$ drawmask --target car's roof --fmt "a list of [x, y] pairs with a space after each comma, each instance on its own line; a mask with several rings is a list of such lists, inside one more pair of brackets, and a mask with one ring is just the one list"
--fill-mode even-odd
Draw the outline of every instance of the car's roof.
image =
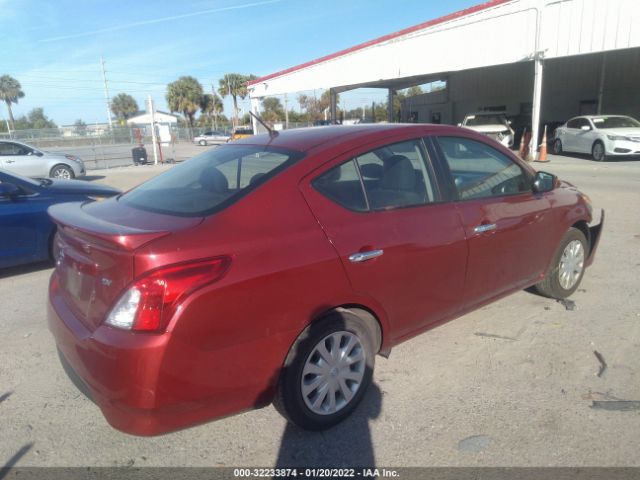
[[424, 135], [436, 132], [450, 132], [459, 128], [447, 125], [425, 124], [359, 124], [357, 125], [339, 125], [303, 128], [280, 131], [277, 136], [270, 138], [268, 134], [262, 134], [237, 140], [233, 144], [260, 145], [266, 145], [300, 151], [306, 151], [323, 144], [340, 140], [374, 137], [384, 133], [411, 131]]

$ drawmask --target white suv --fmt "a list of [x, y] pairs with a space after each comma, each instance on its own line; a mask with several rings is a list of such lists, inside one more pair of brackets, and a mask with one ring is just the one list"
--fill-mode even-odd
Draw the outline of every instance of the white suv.
[[559, 154], [569, 152], [590, 154], [595, 161], [603, 161], [610, 156], [619, 156], [640, 155], [640, 123], [633, 118], [627, 116], [613, 115], [586, 116], [574, 117], [556, 130], [553, 146], [553, 154]]
[[504, 114], [492, 112], [480, 112], [466, 115], [463, 121], [459, 126], [466, 127], [483, 134], [487, 135], [508, 148], [512, 147], [514, 142], [514, 131], [510, 128], [510, 123]]

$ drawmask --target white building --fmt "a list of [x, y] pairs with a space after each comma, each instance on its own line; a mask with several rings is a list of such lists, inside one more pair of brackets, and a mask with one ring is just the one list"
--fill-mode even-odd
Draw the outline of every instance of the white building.
[[390, 104], [396, 91], [412, 86], [438, 81], [447, 84], [444, 90], [409, 98], [403, 104], [401, 120], [416, 119], [421, 122], [459, 123], [466, 113], [482, 110], [502, 111], [511, 115], [530, 115], [534, 139], [540, 125], [562, 121], [582, 113], [640, 114], [640, 0], [492, 0], [474, 7], [414, 26], [306, 63], [259, 78], [249, 84], [253, 111], [257, 114], [260, 98], [315, 89], [330, 89], [333, 95], [332, 118], [336, 119], [335, 95], [353, 89], [366, 87], [387, 89]]
[[[164, 112], [160, 111], [155, 111], [154, 115], [156, 124], [163, 125], [167, 125], [172, 126], [177, 125], [177, 117], [169, 113]], [[134, 126], [142, 126], [151, 124], [151, 113], [144, 113], [130, 118], [126, 120], [127, 125]]]

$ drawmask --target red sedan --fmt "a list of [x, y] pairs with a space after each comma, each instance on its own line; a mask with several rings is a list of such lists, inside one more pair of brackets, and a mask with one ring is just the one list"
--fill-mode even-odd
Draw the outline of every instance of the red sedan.
[[304, 129], [252, 137], [207, 151], [124, 194], [104, 202], [56, 205], [49, 212], [58, 226], [57, 265], [50, 282], [49, 323], [66, 369], [83, 384], [112, 426], [140, 436], [163, 433], [274, 402], [287, 419], [306, 429], [324, 429], [341, 421], [356, 408], [371, 381], [375, 354], [387, 355], [400, 342], [511, 293], [535, 285], [543, 295], [564, 299], [576, 290], [596, 250], [603, 221], [593, 226], [589, 197], [553, 175], [535, 171], [497, 143], [467, 129], [436, 125], [374, 125]]

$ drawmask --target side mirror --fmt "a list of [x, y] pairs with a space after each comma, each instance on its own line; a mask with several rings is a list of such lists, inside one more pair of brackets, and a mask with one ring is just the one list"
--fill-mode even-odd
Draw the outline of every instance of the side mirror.
[[11, 198], [18, 195], [20, 192], [20, 188], [15, 185], [16, 184], [10, 183], [0, 183], [0, 198]]
[[543, 193], [552, 191], [555, 187], [557, 182], [557, 178], [555, 175], [542, 171], [537, 172], [533, 182], [532, 189], [534, 193]]
[[590, 131], [591, 129], [592, 128], [587, 125], [583, 125], [581, 128], [582, 131]]

